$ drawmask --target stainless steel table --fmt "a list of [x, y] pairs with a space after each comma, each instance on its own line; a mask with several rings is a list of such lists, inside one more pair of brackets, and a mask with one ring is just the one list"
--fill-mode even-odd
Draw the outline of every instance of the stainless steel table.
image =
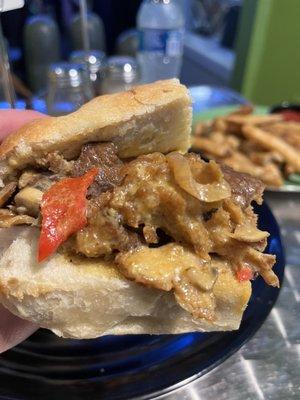
[[271, 313], [261, 328], [251, 340], [247, 343], [236, 353], [219, 366], [207, 374], [180, 387], [172, 392], [159, 397], [159, 399], [198, 400], [291, 400], [300, 399], [300, 263], [300, 194], [284, 193], [267, 193], [265, 197], [277, 219], [281, 227], [282, 236], [286, 251], [286, 259], [287, 263], [284, 282], [277, 302]]

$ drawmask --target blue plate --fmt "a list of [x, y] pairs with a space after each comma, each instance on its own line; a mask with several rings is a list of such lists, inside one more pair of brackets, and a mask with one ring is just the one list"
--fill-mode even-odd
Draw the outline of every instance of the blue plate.
[[[135, 335], [115, 337], [109, 336], [97, 340], [79, 341], [59, 339], [47, 331], [41, 330], [23, 343], [0, 357], [0, 399], [41, 399], [46, 400], [99, 399], [103, 400], [128, 399], [142, 396], [149, 397], [171, 390], [206, 373], [219, 364], [236, 351], [257, 331], [268, 315], [277, 298], [279, 290], [265, 285], [260, 277], [253, 284], [253, 293], [239, 330], [234, 332], [208, 333], [192, 333], [180, 335], [163, 335], [159, 336]], [[270, 231], [270, 236], [267, 251], [277, 255], [275, 271], [282, 283], [284, 271], [284, 257], [278, 224], [266, 204], [255, 208], [259, 215], [259, 224], [261, 229]]]
[[225, 106], [235, 106], [247, 104], [249, 103], [243, 96], [236, 92], [228, 88], [221, 88], [210, 86], [200, 85], [202, 86], [196, 86], [188, 87], [193, 101], [193, 111], [194, 115], [198, 113], [202, 113], [204, 111]]

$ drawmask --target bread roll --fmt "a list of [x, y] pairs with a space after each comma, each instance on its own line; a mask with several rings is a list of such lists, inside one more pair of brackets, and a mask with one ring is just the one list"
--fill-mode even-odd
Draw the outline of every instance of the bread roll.
[[191, 125], [192, 117], [191, 100], [187, 88], [179, 83], [177, 79], [172, 79], [151, 84], [138, 86], [130, 91], [97, 97], [83, 106], [77, 111], [66, 116], [39, 119], [24, 126], [15, 134], [8, 137], [0, 146], [0, 174], [3, 179], [14, 170], [24, 168], [28, 165], [35, 165], [37, 159], [42, 158], [50, 152], [57, 151], [68, 159], [76, 157], [79, 153], [82, 146], [88, 142], [112, 142], [117, 145], [120, 158], [132, 157], [157, 151], [167, 153], [174, 150], [186, 152], [190, 146]]
[[[171, 334], [195, 331], [222, 331], [238, 329], [245, 308], [251, 294], [251, 282], [238, 283], [230, 269], [220, 275], [214, 287], [214, 294], [217, 300], [216, 318], [213, 322], [202, 319], [194, 320], [175, 300], [173, 293], [149, 288], [124, 278], [115, 265], [102, 260], [82, 258], [69, 260], [63, 255], [57, 254], [44, 263], [38, 264], [36, 260], [38, 228], [24, 228], [6, 250], [0, 262], [0, 302], [13, 313], [52, 331], [59, 336], [80, 339], [94, 338], [108, 334]], [[3, 236], [7, 238], [9, 229], [0, 229], [0, 238]], [[196, 257], [191, 253], [186, 257]], [[14, 236], [17, 231], [13, 229]]]

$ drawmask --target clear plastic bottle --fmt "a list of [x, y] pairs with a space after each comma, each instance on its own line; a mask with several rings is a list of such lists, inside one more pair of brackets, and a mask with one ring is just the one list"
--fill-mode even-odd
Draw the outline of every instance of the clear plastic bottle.
[[137, 18], [137, 25], [139, 32], [139, 45], [138, 58], [141, 68], [143, 82], [152, 82], [156, 80], [178, 77], [181, 71], [183, 48], [184, 22], [184, 17], [180, 6], [173, 0], [144, 0], [139, 10]]
[[37, 15], [29, 18], [25, 25], [24, 36], [24, 54], [26, 69], [27, 80], [29, 84], [30, 88], [33, 92], [38, 92], [45, 89], [47, 84], [47, 75], [50, 64], [56, 62], [60, 59], [60, 35], [58, 26], [55, 20], [50, 15], [42, 14]]

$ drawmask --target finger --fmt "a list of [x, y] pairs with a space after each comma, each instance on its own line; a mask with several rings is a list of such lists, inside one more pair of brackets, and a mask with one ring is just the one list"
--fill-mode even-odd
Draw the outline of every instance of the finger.
[[0, 141], [2, 140], [11, 133], [15, 131], [25, 124], [35, 119], [45, 117], [45, 115], [33, 110], [0, 110]]
[[[0, 354], [21, 342], [29, 336], [36, 330], [38, 329], [38, 326], [32, 323], [23, 320], [17, 317], [12, 314], [2, 306], [0, 304]], [[0, 110], [0, 141], [2, 139], [28, 122], [34, 119], [44, 117], [44, 115], [35, 111], [11, 110]]]
[[21, 319], [15, 316], [2, 306], [0, 304], [0, 354], [11, 348], [15, 346], [24, 340], [37, 330], [38, 326], [30, 322]]

